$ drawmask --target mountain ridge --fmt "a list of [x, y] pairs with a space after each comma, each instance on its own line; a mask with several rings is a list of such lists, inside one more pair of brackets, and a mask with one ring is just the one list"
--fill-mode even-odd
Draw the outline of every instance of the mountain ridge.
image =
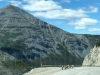
[[[22, 73], [28, 71], [29, 69], [35, 67], [39, 67], [40, 65], [40, 59], [42, 59], [42, 63], [45, 65], [55, 65], [76, 64], [82, 64], [82, 62], [84, 58], [89, 52], [90, 50], [95, 44], [99, 39], [100, 37], [99, 35], [88, 35], [74, 34], [64, 31], [61, 29], [47, 23], [35, 17], [21, 9], [17, 7], [10, 5], [5, 7], [0, 10], [0, 46], [1, 52], [4, 52], [8, 54], [9, 58], [14, 58], [12, 61], [11, 59], [7, 60], [7, 59], [4, 61], [2, 58], [0, 63], [3, 65], [1, 69], [5, 70], [5, 69], [4, 67], [6, 66], [6, 69], [12, 71], [9, 69], [9, 63], [7, 63], [5, 62], [10, 62], [14, 64], [15, 64], [15, 59], [20, 66], [22, 64], [24, 65], [20, 67], [20, 68], [25, 70], [18, 70], [19, 74], [20, 75], [24, 74]], [[16, 75], [18, 75], [17, 71], [15, 70], [18, 69], [15, 65], [14, 67], [10, 67], [12, 68], [11, 69], [15, 68], [14, 72], [16, 72]], [[14, 75], [10, 71], [8, 75]], [[28, 64], [26, 67], [25, 64]], [[11, 66], [14, 66], [12, 65], [10, 64]], [[7, 75], [7, 72], [5, 71], [6, 73]], [[5, 73], [3, 73], [4, 75], [5, 75]]]

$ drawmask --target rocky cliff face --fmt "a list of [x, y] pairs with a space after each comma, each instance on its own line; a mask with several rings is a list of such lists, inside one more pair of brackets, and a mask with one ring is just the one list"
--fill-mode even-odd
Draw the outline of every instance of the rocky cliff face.
[[[8, 56], [10, 59], [5, 62], [13, 62], [13, 65], [15, 62], [11, 60], [13, 56], [13, 58], [17, 61], [18, 65], [21, 62], [22, 65], [28, 64], [27, 68], [26, 66], [22, 67], [25, 68], [28, 70], [30, 65], [31, 66], [39, 65], [39, 59], [42, 59], [43, 64], [82, 64], [83, 58], [88, 54], [90, 50], [95, 44], [99, 39], [100, 37], [99, 35], [88, 35], [74, 34], [61, 30], [61, 29], [47, 23], [42, 21], [39, 19], [24, 11], [17, 7], [10, 5], [5, 7], [1, 9], [0, 10], [0, 44], [1, 52], [4, 52], [9, 55]], [[10, 66], [6, 66], [7, 69]], [[3, 62], [1, 62], [0, 60], [0, 63], [5, 63]], [[23, 72], [21, 71], [19, 70], [19, 72]], [[3, 61], [4, 57], [2, 60]], [[10, 55], [11, 57], [9, 57]], [[12, 68], [14, 68], [13, 66]], [[25, 69], [24, 71], [26, 71]], [[18, 75], [17, 73], [16, 75]]]
[[[91, 52], [87, 55], [86, 56], [83, 62], [83, 66], [84, 65], [96, 66], [100, 66], [100, 45], [99, 47], [96, 43], [96, 47], [95, 45], [94, 48], [89, 51]], [[100, 42], [99, 41], [99, 43], [100, 43]]]

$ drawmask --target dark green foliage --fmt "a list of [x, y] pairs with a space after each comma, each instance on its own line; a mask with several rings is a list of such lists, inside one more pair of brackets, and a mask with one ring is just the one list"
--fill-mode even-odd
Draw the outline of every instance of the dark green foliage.
[[19, 74], [22, 74], [29, 71], [33, 68], [30, 64], [16, 59], [17, 60], [9, 60], [9, 59], [5, 61], [2, 61], [3, 66], [7, 69], [11, 70], [13, 74], [14, 73], [19, 72]]
[[[16, 60], [9, 60], [9, 59], [5, 61], [2, 61], [3, 66], [7, 69], [9, 69], [12, 73], [12, 75], [15, 71], [16, 74], [14, 75], [21, 75], [25, 73], [26, 72], [30, 71], [32, 67], [31, 67], [30, 63], [24, 62], [26, 61], [21, 61], [22, 57], [20, 60], [20, 57], [23, 56], [22, 51], [24, 51], [27, 46], [25, 45], [27, 44], [24, 44], [25, 39], [23, 37], [21, 40], [21, 38], [17, 40], [13, 40], [15, 41], [8, 39], [11, 38], [16, 38], [18, 36], [23, 35], [20, 33], [10, 34], [6, 32], [3, 32], [3, 37], [1, 34], [0, 39], [0, 50], [9, 54], [10, 55], [14, 56]], [[15, 55], [17, 56], [13, 55], [16, 54], [16, 53], [20, 55], [20, 56]], [[17, 73], [18, 72], [20, 73]]]
[[2, 48], [6, 47], [17, 48], [18, 49], [19, 47], [20, 50], [25, 49], [26, 45], [24, 44], [25, 38], [19, 39], [14, 41], [9, 39], [9, 38], [13, 38], [12, 39], [17, 37], [18, 36], [23, 35], [20, 33], [10, 34], [7, 32], [3, 32], [3, 35], [0, 36], [0, 48], [4, 47]]
[[32, 65], [30, 66], [36, 67], [40, 67], [41, 66], [40, 63], [40, 59], [33, 59], [33, 60], [30, 64]]
[[[4, 36], [1, 35], [0, 38], [0, 49], [5, 52], [9, 54], [14, 56], [14, 57], [18, 59], [22, 56], [23, 56], [22, 52], [26, 50], [24, 49], [28, 46], [24, 43], [25, 39], [26, 38], [21, 38], [16, 40], [12, 40], [9, 38], [14, 38], [23, 34], [19, 33], [17, 33], [13, 34], [15, 33], [11, 34], [6, 32], [2, 32], [4, 33]], [[16, 53], [20, 55], [20, 56], [17, 57], [13, 54], [17, 54]]]
[[[1, 50], [13, 56], [18, 59], [21, 59], [25, 60], [25, 56], [23, 55], [23, 51], [25, 51], [25, 47], [27, 47], [23, 42], [22, 40], [19, 40], [15, 41], [10, 41], [10, 43], [9, 44], [5, 44], [6, 43], [6, 41], [3, 46], [1, 46]], [[22, 57], [23, 57], [24, 58], [22, 58]]]
[[0, 75], [3, 75], [1, 72]]
[[96, 47], [99, 47], [100, 46], [100, 42], [99, 40], [96, 44]]
[[[71, 64], [76, 65], [81, 65], [83, 61], [83, 58], [79, 57], [81, 58], [77, 58], [74, 54], [69, 53], [67, 49], [64, 45], [63, 42], [61, 46], [61, 44], [58, 44], [58, 50], [63, 54], [61, 55], [56, 54], [56, 55], [51, 54], [47, 56], [49, 57], [42, 59], [42, 60], [43, 65], [68, 65], [66, 64], [73, 65]], [[39, 61], [38, 60], [38, 62], [39, 62]]]
[[9, 59], [5, 61], [2, 61], [2, 64], [7, 68], [11, 68], [20, 69], [25, 68], [27, 69], [31, 66], [29, 64], [22, 61], [15, 59], [17, 60], [9, 60]]
[[91, 44], [92, 47], [94, 47], [94, 45], [95, 45], [98, 40], [99, 42], [100, 36], [100, 35], [94, 35], [84, 34], [84, 36], [88, 39], [90, 44]]
[[61, 60], [62, 60], [64, 64], [68, 64], [81, 65], [83, 61], [83, 58], [79, 57], [78, 59], [74, 54], [72, 54], [69, 52], [68, 51], [66, 47], [65, 48], [64, 44], [58, 44], [58, 50], [60, 50], [62, 54], [62, 56], [59, 56]]

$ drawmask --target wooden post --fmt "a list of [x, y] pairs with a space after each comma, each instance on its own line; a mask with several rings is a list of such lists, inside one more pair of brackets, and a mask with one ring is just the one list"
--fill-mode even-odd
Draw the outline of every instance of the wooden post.
[[42, 68], [42, 60], [40, 58], [40, 65]]

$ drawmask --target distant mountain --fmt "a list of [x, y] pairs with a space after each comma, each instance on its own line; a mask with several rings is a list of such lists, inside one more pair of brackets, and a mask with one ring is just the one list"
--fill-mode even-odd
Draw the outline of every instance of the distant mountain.
[[91, 49], [89, 54], [87, 55], [86, 56], [83, 62], [83, 65], [98, 66], [100, 66], [100, 41], [98, 41], [94, 47], [95, 48]]
[[[21, 9], [17, 7], [10, 5], [0, 9], [0, 55], [1, 53], [0, 63], [1, 67], [0, 68], [1, 69], [0, 72], [1, 73], [4, 75], [21, 75], [25, 72], [29, 70], [34, 67], [40, 66], [40, 59], [44, 65], [48, 64], [53, 65], [58, 64], [62, 65], [67, 64], [82, 64], [84, 57], [89, 53], [90, 49], [94, 47], [95, 43], [99, 40], [100, 36], [100, 35], [91, 35], [83, 34], [85, 35], [78, 34], [74, 34], [64, 31], [61, 29], [47, 23], [37, 18]], [[8, 70], [9, 72], [9, 73], [7, 72]], [[4, 53], [3, 55], [1, 54]], [[19, 68], [17, 67], [20, 66]], [[9, 60], [8, 58], [9, 56]]]

